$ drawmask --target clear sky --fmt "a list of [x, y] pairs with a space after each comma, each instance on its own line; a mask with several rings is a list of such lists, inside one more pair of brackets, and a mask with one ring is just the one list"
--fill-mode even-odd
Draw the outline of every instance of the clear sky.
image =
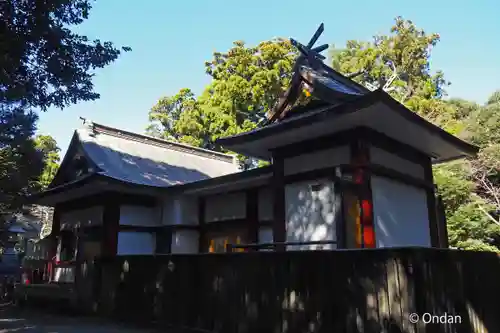
[[348, 39], [369, 40], [376, 33], [387, 33], [397, 15], [413, 21], [428, 32], [438, 32], [442, 40], [432, 52], [432, 70], [442, 69], [452, 85], [448, 90], [450, 96], [464, 98], [483, 103], [492, 91], [500, 88], [500, 3], [496, 0], [432, 0], [406, 1], [378, 0], [339, 1], [253, 0], [249, 1], [227, 0], [187, 0], [181, 1], [159, 0], [97, 0], [86, 23], [78, 27], [78, 31], [90, 37], [113, 41], [120, 46], [124, 45], [132, 47], [133, 51], [122, 55], [115, 63], [97, 73], [94, 82], [96, 90], [102, 97], [97, 101], [78, 104], [62, 110], [52, 109], [40, 115], [39, 132], [52, 135], [65, 153], [73, 131], [81, 125], [80, 116], [99, 123], [143, 134], [148, 121], [148, 111], [161, 96], [175, 94], [180, 88], [189, 87], [199, 94], [210, 80], [204, 71], [204, 62], [210, 60], [214, 51], [227, 51], [235, 40], [242, 40], [252, 45], [276, 37], [292, 37], [306, 43], [320, 23], [325, 23], [325, 31], [319, 42], [343, 46]]

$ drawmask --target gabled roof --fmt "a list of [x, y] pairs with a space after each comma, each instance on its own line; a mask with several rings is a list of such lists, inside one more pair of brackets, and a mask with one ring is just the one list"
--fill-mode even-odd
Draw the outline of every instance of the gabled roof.
[[117, 129], [94, 123], [90, 123], [75, 131], [69, 149], [53, 182], [49, 188], [62, 186], [60, 179], [76, 154], [82, 155], [91, 167], [91, 174], [97, 175], [127, 183], [157, 187], [166, 187], [179, 184], [184, 184], [204, 179], [226, 175], [240, 171], [233, 156], [151, 137]]

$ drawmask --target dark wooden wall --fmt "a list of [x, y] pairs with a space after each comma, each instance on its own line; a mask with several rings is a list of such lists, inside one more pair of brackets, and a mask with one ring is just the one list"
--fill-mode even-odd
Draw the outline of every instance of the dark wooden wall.
[[[101, 313], [119, 320], [145, 324], [153, 323], [161, 328], [174, 326], [195, 327], [214, 332], [270, 332], [326, 332], [387, 332], [391, 333], [430, 332], [500, 332], [500, 317], [498, 313], [500, 294], [500, 259], [493, 253], [467, 252], [439, 249], [376, 249], [372, 250], [281, 252], [256, 252], [248, 253], [119, 257], [99, 263], [101, 284], [94, 294]], [[461, 316], [461, 324], [412, 324], [408, 318], [410, 313]]]

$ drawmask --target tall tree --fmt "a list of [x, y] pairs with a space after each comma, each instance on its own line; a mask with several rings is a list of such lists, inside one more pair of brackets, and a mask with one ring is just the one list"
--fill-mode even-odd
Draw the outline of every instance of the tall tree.
[[[77, 102], [98, 99], [99, 95], [93, 88], [92, 79], [95, 69], [102, 68], [116, 60], [122, 50], [127, 51], [131, 49], [125, 47], [120, 50], [110, 42], [90, 39], [86, 36], [75, 33], [72, 29], [87, 19], [91, 8], [92, 0], [45, 0], [41, 1], [5, 0], [0, 2], [0, 211], [15, 209], [20, 206], [22, 197], [38, 188], [40, 184], [39, 180], [45, 161], [56, 161], [54, 154], [50, 153], [50, 157], [36, 147], [34, 136], [37, 117], [33, 110], [46, 110], [50, 107], [64, 107]], [[46, 183], [48, 178], [42, 175], [42, 183]]]
[[44, 167], [39, 179], [39, 184], [41, 189], [45, 188], [50, 184], [58, 170], [60, 158], [59, 154], [60, 150], [55, 139], [48, 135], [38, 135], [35, 139], [35, 143], [37, 148], [43, 155]]
[[80, 101], [96, 100], [100, 95], [93, 90], [92, 78], [94, 69], [103, 67], [116, 60], [121, 52], [110, 42], [102, 42], [97, 39], [92, 41], [87, 37], [74, 33], [70, 28], [80, 24], [88, 18], [92, 0], [50, 0], [40, 1], [4, 0], [0, 5], [0, 93], [0, 103], [17, 103], [25, 107], [35, 107], [45, 110], [49, 107], [54, 106], [62, 108]]
[[419, 29], [412, 21], [397, 17], [388, 35], [377, 35], [370, 42], [363, 42], [351, 40], [347, 42], [346, 48], [340, 50], [333, 48], [332, 53], [332, 67], [342, 73], [349, 74], [359, 74], [353, 79], [368, 87], [383, 87], [401, 102], [405, 102], [416, 95], [426, 99], [439, 98], [445, 94], [444, 89], [447, 85], [442, 72], [438, 71], [434, 73], [431, 72], [429, 59], [432, 48], [439, 42], [440, 36], [435, 33], [427, 34], [423, 29]]
[[26, 195], [37, 189], [38, 180], [43, 168], [43, 153], [36, 149], [33, 138], [37, 116], [33, 113], [17, 108], [8, 108], [4, 105], [0, 105], [0, 212], [11, 211], [19, 208], [22, 204], [22, 198]]
[[500, 118], [500, 101], [497, 91], [491, 95], [486, 105], [474, 111], [469, 118], [467, 124], [467, 130], [465, 135], [471, 141], [478, 145], [481, 149], [476, 159], [471, 160], [468, 166], [473, 179], [476, 185], [476, 194], [479, 196], [480, 200], [477, 204], [478, 209], [483, 212], [490, 221], [500, 226]]
[[217, 149], [213, 143], [217, 138], [235, 134], [255, 128], [264, 115], [273, 105], [282, 91], [287, 87], [290, 81], [292, 66], [297, 55], [296, 51], [289, 41], [280, 39], [263, 42], [254, 47], [247, 47], [243, 41], [234, 41], [234, 46], [226, 53], [215, 52], [212, 60], [205, 63], [206, 73], [212, 77], [212, 81], [198, 99], [189, 89], [181, 89], [179, 93], [171, 97], [162, 97], [150, 111], [150, 120], [153, 124], [148, 129], [148, 133], [166, 138], [173, 139], [203, 147]]

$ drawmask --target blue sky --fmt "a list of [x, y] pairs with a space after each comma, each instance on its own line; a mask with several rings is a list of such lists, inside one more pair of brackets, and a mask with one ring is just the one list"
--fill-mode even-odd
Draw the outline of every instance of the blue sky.
[[98, 72], [94, 80], [95, 88], [102, 96], [98, 101], [81, 103], [62, 110], [52, 109], [40, 114], [39, 133], [52, 135], [65, 152], [73, 131], [81, 125], [80, 116], [95, 122], [135, 132], [143, 133], [148, 121], [148, 111], [161, 96], [175, 94], [180, 88], [189, 87], [199, 94], [210, 79], [204, 72], [204, 62], [210, 60], [213, 52], [229, 50], [234, 40], [243, 40], [251, 45], [275, 37], [292, 37], [306, 42], [321, 22], [325, 23], [325, 31], [319, 42], [343, 46], [348, 39], [369, 40], [376, 33], [387, 33], [395, 17], [399, 15], [411, 20], [428, 32], [438, 32], [442, 40], [432, 52], [432, 70], [441, 69], [453, 84], [448, 90], [450, 96], [464, 98], [483, 103], [492, 91], [500, 88], [500, 21], [498, 17], [500, 6], [495, 0], [461, 1], [442, 0], [398, 1], [385, 0], [331, 1], [261, 0], [244, 1], [212, 0], [208, 1], [196, 0], [175, 1], [161, 0], [126, 1], [122, 0], [97, 0], [89, 20], [78, 27], [78, 31], [92, 38], [99, 38], [132, 47], [133, 51], [122, 55], [115, 63]]

